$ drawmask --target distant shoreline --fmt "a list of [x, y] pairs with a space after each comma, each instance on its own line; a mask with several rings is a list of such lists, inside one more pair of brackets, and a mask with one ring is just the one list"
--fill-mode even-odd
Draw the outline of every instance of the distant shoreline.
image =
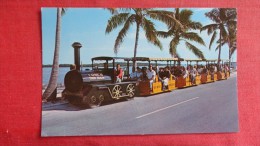
[[[59, 67], [70, 67], [71, 64], [60, 64]], [[122, 66], [127, 66], [127, 63], [118, 62], [114, 64], [119, 64]], [[138, 63], [138, 66], [148, 66], [148, 63]], [[103, 63], [100, 63], [96, 64], [95, 62], [94, 66], [103, 67]], [[83, 64], [82, 67], [92, 67], [92, 64]], [[48, 65], [42, 65], [42, 67], [52, 67], [52, 65], [50, 64], [46, 64]], [[157, 65], [161, 66], [165, 66], [168, 64], [159, 63]], [[110, 66], [114, 65], [111, 63], [107, 64]], [[132, 66], [132, 63], [129, 63], [129, 66]], [[150, 64], [155, 65], [155, 63], [152, 63]]]

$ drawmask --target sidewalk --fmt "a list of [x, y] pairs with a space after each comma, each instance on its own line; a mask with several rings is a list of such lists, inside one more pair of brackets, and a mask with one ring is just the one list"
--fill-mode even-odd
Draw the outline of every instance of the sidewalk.
[[[55, 106], [66, 104], [68, 104], [68, 101], [67, 100], [63, 100], [62, 97], [61, 92], [62, 94], [62, 91], [66, 88], [64, 87], [58, 87], [57, 90], [57, 98], [56, 96], [57, 100], [53, 102], [48, 102], [43, 100], [42, 103], [42, 108], [49, 108]], [[42, 95], [44, 93], [45, 89], [43, 89], [42, 91]]]

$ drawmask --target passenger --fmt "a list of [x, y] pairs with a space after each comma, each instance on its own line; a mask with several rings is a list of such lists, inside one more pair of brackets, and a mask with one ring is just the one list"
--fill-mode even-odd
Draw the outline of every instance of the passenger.
[[164, 69], [162, 68], [160, 68], [158, 74], [159, 79], [161, 82], [164, 76]]
[[153, 67], [154, 66], [150, 65], [148, 70], [146, 71], [148, 79], [150, 83], [150, 89], [152, 89], [152, 83], [155, 81], [156, 73], [153, 69]]
[[182, 68], [182, 72], [183, 78], [189, 77], [188, 76], [189, 74], [187, 69], [183, 66]]
[[227, 75], [229, 72], [229, 70], [228, 65], [225, 65], [224, 68], [225, 77], [227, 77]]
[[173, 67], [175, 66], [171, 67], [170, 71], [172, 75], [174, 75], [175, 67]]
[[143, 81], [147, 81], [148, 80], [147, 73], [147, 68], [145, 67], [142, 68], [142, 73], [140, 77], [141, 80]]
[[203, 65], [202, 74], [208, 74], [208, 70], [205, 65], [204, 67]]
[[212, 66], [214, 67], [214, 72], [215, 74], [218, 70], [217, 65]]
[[160, 69], [159, 70], [159, 66], [156, 65], [155, 69], [154, 69], [156, 73], [157, 74], [158, 74]]
[[123, 77], [123, 71], [120, 66], [120, 64], [117, 64], [117, 67], [115, 71], [115, 76], [116, 78], [115, 79], [116, 83], [121, 82]]
[[137, 67], [137, 80], [140, 81], [141, 80], [142, 72], [140, 67]]
[[171, 74], [169, 70], [169, 69], [168, 65], [166, 68], [165, 66], [164, 75], [162, 79], [163, 89], [168, 89], [168, 84]]
[[190, 75], [191, 83], [192, 85], [196, 84], [195, 81], [196, 81], [196, 77], [197, 73], [196, 66], [192, 67], [192, 65], [189, 73]]
[[137, 67], [137, 71], [132, 72], [130, 75], [130, 79], [132, 80], [136, 80], [140, 81], [141, 80], [142, 72], [140, 67]]
[[130, 77], [129, 75], [130, 80], [137, 80], [137, 71], [136, 71], [132, 70], [134, 71], [130, 74]]
[[210, 70], [211, 80], [214, 80], [214, 75], [216, 68], [214, 65], [211, 65]]
[[198, 74], [202, 74], [203, 68], [203, 66], [201, 65], [197, 67], [199, 68], [197, 70]]
[[183, 76], [182, 75], [182, 73], [183, 71], [181, 66], [177, 66], [179, 67], [176, 67], [174, 74], [174, 76], [179, 77]]

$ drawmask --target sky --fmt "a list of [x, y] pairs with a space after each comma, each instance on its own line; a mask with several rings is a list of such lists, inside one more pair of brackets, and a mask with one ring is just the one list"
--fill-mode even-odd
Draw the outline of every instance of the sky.
[[[82, 45], [80, 58], [83, 64], [87, 64], [91, 63], [91, 58], [99, 56], [104, 56], [133, 57], [134, 53], [134, 49], [136, 25], [132, 25], [119, 49], [117, 56], [113, 51], [115, 40], [122, 26], [114, 30], [108, 34], [105, 33], [106, 26], [109, 19], [112, 15], [109, 11], [103, 8], [67, 8], [66, 13], [62, 16], [60, 53], [59, 64], [74, 64], [74, 50], [72, 46], [73, 42], [80, 42]], [[57, 10], [56, 8], [42, 8], [41, 12], [42, 16], [42, 54], [43, 64], [52, 64], [55, 45], [56, 16]], [[169, 44], [172, 38], [168, 38], [166, 39], [160, 38], [163, 48], [162, 50], [147, 41], [144, 34], [144, 30], [140, 29], [138, 46], [137, 51], [137, 57], [151, 57], [168, 58], [172, 56], [169, 53]], [[217, 59], [218, 55], [218, 51], [215, 51], [217, 44], [213, 43], [210, 51], [208, 48], [211, 36], [208, 36], [207, 31], [200, 32], [196, 30], [202, 38], [207, 46], [200, 45], [195, 42], [190, 42], [199, 48], [203, 52], [206, 59]], [[205, 16], [205, 13], [210, 11], [210, 8], [192, 8], [193, 14], [191, 20], [198, 21], [205, 25], [213, 23], [210, 19]], [[190, 58], [195, 59], [197, 58], [182, 42], [177, 46], [177, 51], [181, 58]], [[166, 24], [153, 20], [156, 29], [166, 31], [167, 29]], [[221, 56], [222, 59], [228, 59], [228, 46], [226, 45], [222, 47]], [[236, 51], [232, 57], [231, 61], [237, 61]], [[174, 8], [166, 8], [170, 11], [174, 11]]]

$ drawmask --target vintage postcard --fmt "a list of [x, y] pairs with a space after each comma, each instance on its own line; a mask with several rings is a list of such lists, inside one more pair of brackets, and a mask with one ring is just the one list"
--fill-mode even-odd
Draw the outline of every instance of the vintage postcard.
[[41, 137], [56, 136], [82, 136], [105, 135], [135, 135], [158, 134], [181, 134], [238, 132], [239, 128], [238, 121], [237, 76], [237, 41], [237, 8], [232, 8], [41, 8], [42, 24], [42, 118]]

